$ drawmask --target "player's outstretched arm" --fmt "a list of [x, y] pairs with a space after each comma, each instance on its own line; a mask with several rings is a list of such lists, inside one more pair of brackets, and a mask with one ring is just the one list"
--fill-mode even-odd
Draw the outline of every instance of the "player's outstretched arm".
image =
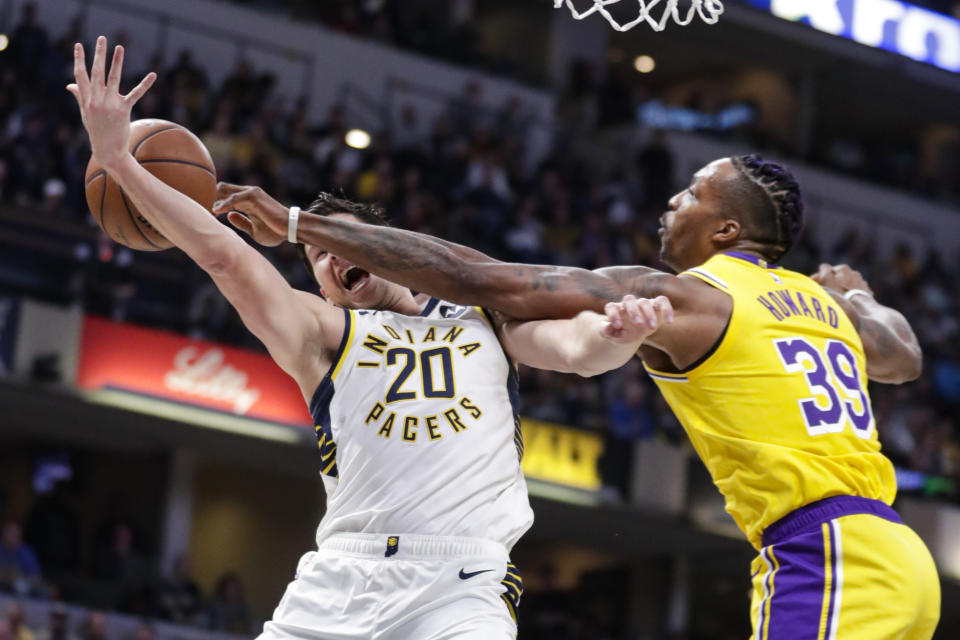
[[[601, 313], [607, 303], [619, 301], [626, 293], [649, 299], [665, 294], [672, 299], [671, 283], [676, 286], [678, 278], [647, 268], [629, 268], [629, 274], [616, 272], [618, 276], [571, 267], [516, 264], [500, 262], [478, 251], [428, 235], [393, 228], [363, 224], [301, 212], [296, 235], [298, 241], [321, 247], [375, 274], [407, 287], [459, 304], [486, 307], [519, 319], [572, 318], [585, 309]], [[218, 187], [218, 201], [214, 206], [214, 213], [238, 212], [269, 227], [276, 234], [288, 235], [288, 209], [258, 188], [220, 183]], [[234, 215], [229, 220], [248, 233], [249, 227], [242, 217]]]
[[872, 290], [860, 273], [845, 265], [834, 266], [823, 263], [818, 272], [812, 277], [826, 289], [851, 319], [861, 338], [867, 359], [866, 368], [870, 379], [881, 383], [899, 384], [915, 380], [922, 374], [922, 354], [917, 338], [906, 318], [898, 311], [880, 304], [874, 299]]
[[[212, 276], [218, 287], [238, 311], [247, 327], [265, 344], [278, 364], [306, 387], [313, 382], [303, 363], [321, 368], [327, 344], [338, 345], [343, 331], [343, 314], [305, 293], [295, 291], [260, 253], [248, 245], [233, 231], [219, 222], [198, 203], [160, 181], [140, 165], [129, 152], [130, 112], [134, 104], [149, 88], [155, 78], [152, 72], [126, 97], [118, 93], [124, 49], [116, 46], [109, 76], [105, 75], [107, 40], [101, 36], [98, 40], [91, 72], [87, 75], [84, 52], [80, 43], [75, 46], [75, 82], [67, 88], [77, 99], [95, 158], [119, 184], [141, 213], [165, 236]], [[316, 353], [317, 359], [305, 357]]]
[[654, 299], [638, 299], [628, 294], [620, 303], [607, 303], [604, 316], [587, 310], [570, 319], [530, 321], [506, 321], [500, 329], [501, 340], [507, 353], [516, 361], [531, 367], [581, 375], [585, 377], [595, 376], [620, 367], [636, 355], [643, 342], [664, 326], [674, 322], [673, 308], [664, 295]]

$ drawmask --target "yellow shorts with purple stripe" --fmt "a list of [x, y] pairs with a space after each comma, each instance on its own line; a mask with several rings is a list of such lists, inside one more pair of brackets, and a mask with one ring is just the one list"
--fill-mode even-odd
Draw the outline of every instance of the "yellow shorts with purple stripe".
[[882, 502], [853, 496], [838, 496], [819, 501], [795, 511], [767, 529], [763, 537], [763, 547], [752, 565], [753, 589], [751, 612], [754, 640], [929, 640], [933, 636], [940, 614], [940, 583], [932, 557], [921, 539], [902, 522], [894, 510]]

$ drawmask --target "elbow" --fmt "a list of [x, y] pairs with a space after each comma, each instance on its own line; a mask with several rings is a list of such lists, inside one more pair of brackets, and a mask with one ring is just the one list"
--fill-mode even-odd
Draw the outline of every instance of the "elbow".
[[591, 354], [580, 348], [577, 353], [573, 353], [568, 355], [565, 368], [567, 373], [572, 373], [584, 378], [592, 378], [606, 373], [614, 367], [608, 368], [598, 364], [598, 359]]
[[922, 375], [923, 367], [923, 356], [919, 345], [911, 345], [907, 352], [907, 357], [904, 358], [903, 373], [903, 379], [899, 382], [900, 384], [915, 381]]
[[922, 353], [919, 347], [914, 345], [906, 348], [897, 358], [890, 361], [881, 370], [870, 372], [870, 379], [880, 383], [899, 385], [915, 381], [922, 375], [923, 367], [923, 360]]

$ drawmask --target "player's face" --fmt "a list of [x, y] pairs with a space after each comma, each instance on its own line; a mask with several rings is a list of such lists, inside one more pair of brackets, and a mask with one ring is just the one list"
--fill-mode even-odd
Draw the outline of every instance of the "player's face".
[[714, 234], [723, 224], [721, 200], [724, 181], [735, 177], [736, 169], [727, 158], [714, 162], [698, 171], [694, 176], [688, 188], [671, 198], [668, 211], [661, 216], [659, 233], [661, 240], [661, 260], [677, 272], [701, 265], [717, 251], [713, 241]]
[[[322, 295], [330, 302], [340, 307], [359, 309], [379, 308], [388, 296], [392, 283], [369, 273], [347, 261], [327, 252], [320, 247], [305, 244], [307, 258], [312, 266], [315, 278], [320, 286]], [[333, 214], [329, 217], [353, 221], [358, 221], [356, 217], [349, 214]]]

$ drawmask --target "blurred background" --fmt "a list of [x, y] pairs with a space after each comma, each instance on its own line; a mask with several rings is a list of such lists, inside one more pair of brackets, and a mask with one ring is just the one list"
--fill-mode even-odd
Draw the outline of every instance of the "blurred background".
[[[504, 259], [599, 267], [615, 264], [658, 265], [657, 218], [697, 168], [719, 157], [757, 150], [791, 165], [800, 178], [808, 208], [808, 229], [785, 266], [811, 273], [821, 261], [849, 263], [866, 275], [881, 302], [905, 311], [925, 347], [925, 374], [912, 385], [871, 387], [883, 449], [897, 467], [901, 493], [895, 506], [933, 549], [945, 591], [939, 639], [960, 638], [960, 282], [960, 5], [950, 0], [916, 2], [853, 0], [814, 3], [729, 0], [721, 24], [616, 33], [597, 17], [579, 23], [547, 0], [165, 0], [4, 0], [0, 10], [0, 640], [215, 640], [256, 635], [313, 539], [324, 505], [313, 429], [296, 387], [274, 366], [206, 276], [179, 252], [139, 253], [115, 244], [96, 228], [83, 199], [83, 175], [90, 151], [72, 97], [63, 90], [72, 73], [71, 43], [102, 35], [127, 46], [127, 88], [152, 69], [160, 78], [133, 115], [174, 120], [202, 136], [223, 180], [259, 185], [285, 203], [306, 205], [321, 188], [384, 206], [396, 225], [463, 242]], [[512, 554], [526, 581], [519, 626], [521, 640], [725, 640], [749, 637], [749, 545], [742, 539], [675, 419], [636, 361], [611, 374], [588, 380], [522, 369], [526, 474], [538, 521]], [[290, 245], [268, 257], [298, 288], [313, 288]]]

